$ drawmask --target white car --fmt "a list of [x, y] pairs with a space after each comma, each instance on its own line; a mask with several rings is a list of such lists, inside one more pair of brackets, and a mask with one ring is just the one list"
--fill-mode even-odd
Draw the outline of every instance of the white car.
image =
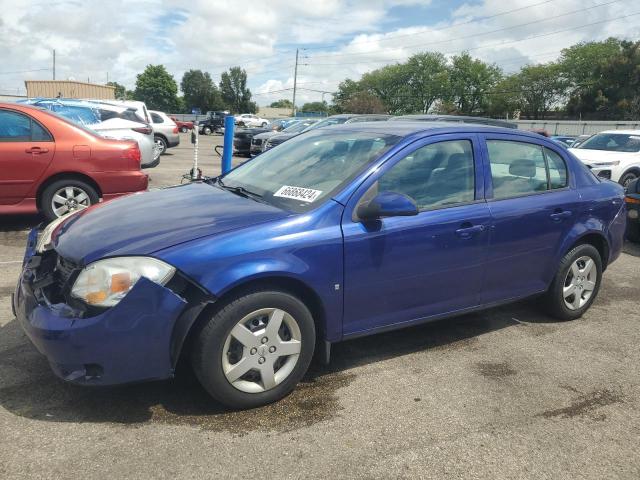
[[69, 99], [39, 99], [30, 99], [23, 102], [48, 109], [76, 123], [84, 125], [105, 138], [121, 139], [129, 139], [137, 142], [141, 153], [141, 168], [150, 168], [158, 165], [160, 156], [155, 145], [153, 129], [149, 123], [145, 121], [138, 106], [127, 105], [123, 102], [109, 102]]
[[640, 176], [640, 130], [612, 130], [602, 132], [592, 136], [577, 147], [568, 149], [572, 153], [590, 168], [597, 176], [615, 181], [619, 183], [626, 188], [631, 182]]
[[269, 120], [262, 118], [254, 114], [242, 114], [234, 116], [234, 123], [239, 126], [250, 127], [265, 127], [270, 124]]

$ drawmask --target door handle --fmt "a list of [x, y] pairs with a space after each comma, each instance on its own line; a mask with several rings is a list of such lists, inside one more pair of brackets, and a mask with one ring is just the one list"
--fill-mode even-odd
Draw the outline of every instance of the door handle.
[[25, 153], [35, 154], [39, 154], [46, 153], [49, 151], [47, 148], [36, 147], [32, 147], [25, 150]]
[[464, 239], [470, 238], [477, 233], [483, 232], [486, 229], [485, 225], [472, 225], [469, 223], [463, 223], [460, 228], [455, 231], [456, 235]]
[[572, 212], [567, 210], [563, 211], [557, 211], [551, 214], [550, 213], [550, 218], [554, 221], [560, 221], [564, 219], [569, 218], [572, 216]]

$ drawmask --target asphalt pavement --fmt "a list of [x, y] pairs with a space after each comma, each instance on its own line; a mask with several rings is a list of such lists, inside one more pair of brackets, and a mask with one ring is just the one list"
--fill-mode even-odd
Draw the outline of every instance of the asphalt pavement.
[[[302, 384], [285, 400], [263, 408], [241, 412], [228, 411], [209, 399], [185, 367], [174, 380], [112, 388], [80, 388], [55, 379], [46, 361], [27, 340], [10, 311], [10, 295], [17, 281], [27, 230], [41, 220], [36, 216], [0, 218], [0, 479], [205, 478], [292, 478], [567, 479], [640, 478], [640, 340], [638, 302], [640, 295], [640, 246], [627, 243], [624, 254], [606, 271], [598, 300], [581, 320], [559, 323], [538, 312], [535, 300], [421, 326], [346, 342], [334, 347], [331, 366], [314, 365]], [[163, 156], [160, 166], [150, 171], [151, 188], [178, 183], [191, 164], [192, 150], [186, 134], [181, 145]], [[221, 162], [212, 150], [222, 137], [201, 137], [200, 165], [209, 176], [219, 172]]]

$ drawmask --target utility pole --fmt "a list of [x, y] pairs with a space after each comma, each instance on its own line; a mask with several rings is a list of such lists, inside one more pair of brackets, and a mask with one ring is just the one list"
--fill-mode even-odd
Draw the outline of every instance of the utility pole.
[[299, 49], [296, 49], [296, 57], [294, 75], [293, 97], [293, 99], [292, 116], [296, 117], [296, 105], [295, 107], [296, 99], [297, 81], [298, 59], [299, 53]]
[[54, 48], [53, 53], [53, 80], [57, 79], [56, 78], [56, 52]]

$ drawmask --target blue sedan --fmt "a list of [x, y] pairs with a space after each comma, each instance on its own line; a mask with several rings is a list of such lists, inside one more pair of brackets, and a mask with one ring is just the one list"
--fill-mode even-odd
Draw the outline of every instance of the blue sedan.
[[250, 408], [278, 400], [292, 391], [307, 369], [314, 353], [329, 362], [331, 344], [342, 340], [457, 315], [537, 295], [551, 316], [564, 320], [580, 318], [597, 297], [604, 269], [620, 255], [626, 220], [623, 187], [597, 178], [568, 151], [540, 135], [493, 127], [415, 122], [378, 122], [337, 126], [310, 131], [269, 151], [216, 179], [134, 195], [87, 209], [31, 232], [13, 307], [22, 327], [59, 377], [78, 384], [103, 385], [173, 377], [178, 358], [189, 358], [199, 380], [213, 398], [234, 408]]

